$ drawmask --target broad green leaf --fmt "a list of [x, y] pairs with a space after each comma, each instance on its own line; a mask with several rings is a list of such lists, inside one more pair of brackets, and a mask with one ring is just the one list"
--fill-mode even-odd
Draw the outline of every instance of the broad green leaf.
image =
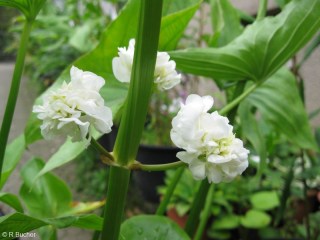
[[7, 146], [4, 159], [4, 164], [2, 170], [1, 176], [0, 189], [3, 187], [10, 175], [20, 160], [25, 149], [25, 140], [24, 135], [21, 135], [18, 137]]
[[[7, 215], [3, 217], [0, 217], [0, 239], [13, 239], [13, 237], [10, 237], [9, 232], [18, 233], [23, 233], [28, 232], [43, 226], [47, 225], [47, 223], [38, 219], [25, 215], [21, 213], [12, 213], [14, 214]], [[5, 234], [2, 233], [7, 233]]]
[[278, 206], [279, 206], [280, 202], [279, 203], [279, 198], [276, 192], [274, 191], [262, 191], [264, 192], [259, 192], [254, 194], [250, 196], [250, 201], [254, 209], [261, 210], [265, 211], [273, 209]]
[[242, 33], [243, 29], [240, 21], [240, 17], [238, 12], [232, 5], [228, 0], [211, 0], [211, 20], [214, 33], [213, 37], [210, 41], [210, 46], [215, 47], [221, 47], [228, 44]]
[[170, 55], [177, 63], [177, 68], [185, 72], [210, 77], [219, 80], [230, 80], [234, 81], [243, 80], [250, 80], [261, 81], [266, 79], [278, 70], [284, 64], [300, 49], [306, 44], [319, 29], [320, 25], [320, 20], [319, 16], [320, 8], [320, 1], [316, 0], [294, 0], [286, 6], [284, 10], [278, 15], [274, 17], [268, 17], [260, 21], [258, 21], [246, 28], [242, 35], [224, 47], [218, 48], [195, 48], [171, 52]]
[[[105, 86], [101, 89], [101, 94], [105, 100], [105, 104], [112, 109], [114, 116], [123, 104], [126, 96], [128, 87], [124, 84], [119, 83], [114, 77], [112, 71], [112, 58], [116, 56], [118, 51], [117, 47], [127, 46], [130, 39], [135, 37], [137, 25], [137, 15], [140, 2], [137, 0], [131, 0], [121, 12], [116, 20], [110, 24], [103, 35], [100, 43], [93, 51], [81, 57], [75, 61], [74, 65], [85, 70], [91, 71], [105, 78], [106, 82]], [[162, 26], [159, 47], [163, 50], [175, 48], [179, 40], [178, 36], [181, 36], [189, 20], [191, 19], [199, 4], [199, 0], [196, 4], [190, 7], [186, 4], [187, 8], [179, 12], [167, 16], [162, 19]], [[83, 143], [73, 143], [68, 140], [49, 160], [39, 176], [60, 166], [71, 161], [85, 149]], [[25, 132], [27, 144], [31, 143], [42, 138], [40, 131], [40, 122], [33, 113], [28, 122]], [[60, 86], [63, 81], [69, 79], [68, 72], [71, 67], [68, 67], [51, 88], [46, 91], [50, 91]], [[41, 101], [40, 97], [35, 101], [38, 105]], [[101, 136], [96, 135], [95, 137]]]
[[253, 107], [249, 102], [250, 101], [243, 101], [240, 105], [238, 111], [241, 121], [241, 125], [243, 133], [253, 146], [260, 158], [259, 169], [259, 173], [262, 173], [266, 167], [267, 152], [265, 139], [259, 126], [258, 120], [255, 115], [255, 114], [251, 112], [251, 111]]
[[2, 202], [8, 205], [17, 211], [23, 213], [24, 211], [19, 199], [16, 195], [10, 193], [6, 193], [2, 192], [1, 194], [0, 192], [0, 202]]
[[71, 209], [72, 198], [70, 190], [64, 182], [53, 174], [49, 173], [42, 176], [35, 181], [35, 178], [44, 165], [43, 161], [39, 159], [33, 159], [27, 162], [21, 171], [21, 175], [23, 182], [23, 184], [20, 190], [20, 195], [24, 202], [30, 214], [35, 217], [44, 218], [51, 218], [61, 216], [63, 215]]
[[11, 7], [15, 8], [22, 12], [28, 20], [34, 20], [36, 17], [40, 10], [43, 6], [46, 0], [0, 0], [0, 6], [4, 6]]
[[290, 71], [283, 68], [275, 74], [252, 93], [246, 99], [250, 104], [256, 107], [261, 112], [263, 117], [275, 127], [277, 131], [286, 135], [289, 141], [290, 141], [302, 148], [307, 149], [317, 149], [317, 147], [311, 129], [305, 109], [301, 100], [294, 75]]
[[120, 234], [120, 240], [134, 240], [149, 239], [166, 240], [170, 239], [179, 240], [185, 240], [190, 239], [186, 233], [175, 223], [171, 220], [167, 218], [162, 216], [148, 215], [139, 215], [141, 216], [136, 216], [129, 219], [124, 222], [121, 227]]
[[227, 230], [234, 229], [238, 227], [239, 227], [240, 223], [240, 217], [236, 215], [227, 215], [213, 221], [212, 228], [215, 230]]
[[271, 220], [271, 217], [267, 214], [264, 212], [256, 210], [249, 210], [245, 215], [245, 216], [240, 219], [241, 224], [245, 227], [248, 228], [257, 229], [266, 227], [270, 224]]

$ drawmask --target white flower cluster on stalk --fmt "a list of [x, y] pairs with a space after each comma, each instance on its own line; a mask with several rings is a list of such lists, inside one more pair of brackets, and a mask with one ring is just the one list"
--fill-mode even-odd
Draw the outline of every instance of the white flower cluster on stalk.
[[207, 177], [210, 183], [229, 182], [244, 171], [248, 166], [248, 157], [249, 151], [243, 147], [242, 141], [234, 136], [232, 132], [233, 128], [229, 123], [228, 119], [220, 115], [216, 112], [208, 113], [214, 102], [211, 96], [200, 97], [199, 95], [193, 94], [188, 96], [185, 104], [181, 104], [181, 108], [177, 115], [172, 121], [171, 139], [176, 146], [185, 150], [178, 153], [177, 156], [180, 160], [188, 164], [191, 171], [195, 179], [201, 180]]
[[112, 113], [110, 108], [104, 106], [104, 100], [99, 93], [100, 89], [105, 83], [103, 78], [93, 73], [87, 71], [83, 71], [73, 66], [70, 71], [71, 81], [67, 84], [65, 81], [60, 88], [54, 91], [52, 91], [43, 97], [43, 104], [34, 106], [33, 108], [33, 112], [38, 114], [37, 117], [43, 121], [41, 128], [41, 132], [45, 139], [49, 139], [57, 135], [68, 135], [72, 137], [72, 141], [80, 141], [84, 140], [89, 143], [91, 136], [91, 127], [93, 127], [101, 133], [109, 133], [113, 124], [112, 119]]
[[[170, 60], [170, 55], [166, 52], [158, 52], [157, 55], [156, 64], [154, 74], [154, 81], [157, 86], [159, 90], [166, 90], [170, 89], [181, 82], [181, 75], [177, 73], [175, 69], [176, 63], [172, 60]], [[133, 64], [134, 51], [135, 47], [135, 39], [130, 39], [128, 48], [122, 47], [118, 48], [119, 52], [118, 53], [118, 57], [113, 58], [112, 64], [113, 72], [117, 80], [128, 83], [130, 82], [131, 72]]]

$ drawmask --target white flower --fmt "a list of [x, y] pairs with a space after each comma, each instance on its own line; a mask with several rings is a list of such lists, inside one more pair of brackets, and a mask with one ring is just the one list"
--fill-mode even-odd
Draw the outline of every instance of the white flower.
[[133, 65], [134, 50], [135, 46], [135, 41], [136, 40], [132, 39], [129, 42], [129, 46], [127, 50], [125, 47], [121, 48], [123, 47], [118, 48], [119, 52], [118, 53], [119, 57], [117, 57], [113, 58], [112, 63], [113, 72], [117, 80], [121, 82], [125, 82], [130, 83], [132, 65]]
[[239, 175], [248, 167], [248, 150], [244, 148], [241, 140], [234, 137], [231, 126], [227, 118], [220, 115], [216, 112], [208, 113], [208, 111], [213, 105], [213, 98], [210, 96], [201, 97], [194, 94], [187, 97], [186, 104], [181, 104], [181, 108], [177, 115], [172, 121], [171, 138], [175, 145], [185, 150], [176, 155], [182, 161], [188, 164], [191, 171], [195, 179], [201, 180], [207, 177], [209, 182], [217, 183], [222, 181], [227, 182]]
[[[174, 61], [170, 59], [170, 55], [166, 52], [158, 52], [157, 55], [155, 70], [154, 75], [154, 82], [156, 83], [159, 90], [167, 90], [171, 88], [180, 83], [181, 79], [181, 75], [176, 73], [175, 69], [176, 65]], [[113, 58], [112, 64], [113, 72], [117, 80], [121, 82], [125, 82], [130, 83], [131, 72], [133, 63], [135, 40], [131, 39], [129, 42], [129, 47], [126, 49], [125, 47], [121, 48], [118, 48], [119, 52], [118, 53], [119, 57]]]
[[110, 109], [104, 105], [104, 100], [99, 93], [100, 89], [105, 83], [104, 79], [90, 72], [81, 70], [73, 66], [70, 71], [71, 80], [68, 85], [65, 81], [61, 87], [55, 91], [52, 91], [43, 97], [43, 105], [38, 105], [33, 107], [33, 112], [38, 114], [37, 116], [40, 120], [44, 120], [41, 126], [41, 132], [45, 139], [49, 139], [57, 135], [67, 135], [71, 136], [73, 141], [77, 141], [86, 140], [87, 142], [91, 139], [90, 127], [93, 127], [102, 133], [110, 133], [113, 122], [112, 124], [112, 113]]

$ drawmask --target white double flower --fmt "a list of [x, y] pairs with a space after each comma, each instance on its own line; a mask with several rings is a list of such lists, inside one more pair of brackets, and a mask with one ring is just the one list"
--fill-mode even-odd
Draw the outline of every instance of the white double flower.
[[49, 139], [56, 135], [67, 135], [71, 136], [73, 141], [80, 141], [85, 140], [88, 142], [91, 138], [91, 127], [93, 127], [101, 133], [109, 133], [113, 124], [112, 121], [112, 113], [110, 108], [104, 106], [104, 100], [99, 93], [100, 90], [105, 83], [103, 78], [87, 71], [83, 71], [73, 66], [70, 71], [71, 81], [67, 84], [65, 81], [60, 88], [54, 91], [52, 91], [43, 97], [43, 105], [38, 105], [33, 107], [33, 112], [38, 114], [37, 117], [43, 121], [41, 128], [41, 132], [45, 139]]
[[[181, 75], [177, 73], [175, 69], [177, 64], [172, 60], [170, 60], [170, 55], [166, 52], [158, 52], [157, 55], [156, 64], [154, 74], [154, 81], [159, 89], [161, 91], [170, 89], [181, 82]], [[130, 82], [131, 73], [133, 62], [135, 43], [135, 39], [130, 39], [128, 48], [122, 47], [118, 48], [119, 52], [118, 53], [118, 57], [113, 58], [112, 64], [113, 72], [117, 80], [128, 83]]]
[[208, 113], [208, 111], [213, 105], [213, 98], [210, 96], [199, 97], [201, 96], [193, 94], [188, 96], [185, 104], [181, 104], [181, 108], [177, 115], [172, 121], [171, 139], [176, 146], [185, 150], [178, 153], [177, 156], [180, 160], [188, 164], [191, 171], [195, 179], [201, 180], [207, 177], [210, 183], [229, 182], [244, 171], [248, 166], [248, 157], [249, 151], [243, 147], [242, 141], [234, 136], [232, 132], [233, 128], [229, 123], [228, 119], [218, 114], [218, 112]]

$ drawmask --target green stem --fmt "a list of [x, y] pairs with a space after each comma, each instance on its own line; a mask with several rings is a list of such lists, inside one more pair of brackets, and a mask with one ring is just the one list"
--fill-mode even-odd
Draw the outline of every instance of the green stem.
[[110, 174], [109, 178], [106, 203], [104, 211], [104, 218], [103, 229], [101, 235], [101, 240], [118, 240], [119, 236], [120, 228], [121, 223], [123, 219], [124, 209], [126, 201], [126, 197], [130, 178], [130, 170], [118, 167], [110, 166]]
[[111, 153], [110, 153], [98, 142], [93, 138], [91, 138], [91, 143], [94, 148], [104, 156], [110, 161], [114, 161], [114, 158]]
[[157, 164], [149, 165], [141, 164], [140, 162], [136, 161], [136, 162], [130, 165], [129, 168], [129, 169], [134, 170], [152, 171], [163, 171], [171, 169], [180, 167], [185, 165], [185, 163], [181, 161], [177, 161], [172, 163], [162, 164]]
[[214, 188], [213, 185], [211, 185], [208, 193], [203, 211], [201, 217], [200, 223], [195, 235], [194, 240], [201, 240], [202, 238], [203, 233], [207, 224], [209, 218], [211, 214], [211, 206], [213, 198], [213, 192]]
[[268, 0], [260, 0], [258, 12], [256, 19], [256, 21], [258, 21], [262, 19], [266, 16], [267, 7], [268, 3]]
[[160, 30], [162, 7], [162, 0], [141, 0], [140, 3], [141, 8], [140, 15], [138, 32], [135, 49], [134, 58], [129, 90], [123, 113], [117, 138], [115, 144], [113, 153], [116, 160], [121, 165], [126, 165], [130, 162], [134, 162], [136, 157], [146, 117], [154, 83], [154, 74]]
[[228, 113], [230, 111], [235, 107], [244, 99], [260, 85], [261, 83], [256, 82], [245, 90], [241, 95], [236, 98], [219, 111], [219, 114], [224, 115]]
[[[233, 94], [232, 99], [235, 99], [243, 93], [246, 83], [246, 81], [241, 81], [237, 83], [235, 90]], [[238, 108], [239, 105], [237, 105], [231, 109], [228, 114], [228, 118], [230, 122], [233, 122], [236, 116]]]
[[180, 167], [180, 168], [176, 170], [175, 174], [166, 191], [166, 193], [161, 202], [156, 212], [156, 215], [162, 215], [166, 212], [167, 208], [168, 205], [176, 187], [182, 176], [185, 169], [185, 167]]
[[0, 132], [0, 181], [1, 179], [1, 175], [4, 158], [6, 147], [11, 126], [14, 112], [17, 100], [24, 64], [25, 57], [27, 49], [28, 41], [33, 21], [25, 21], [24, 28], [22, 34], [16, 62], [13, 75], [9, 94], [6, 107]]
[[[113, 155], [117, 164], [127, 167], [130, 162], [133, 162], [136, 157], [144, 125], [150, 99], [152, 91], [154, 72], [156, 60], [160, 29], [162, 10], [162, 0], [140, 0], [140, 12], [138, 30], [135, 49], [131, 79], [128, 95], [125, 104], [118, 134], [115, 144]], [[118, 240], [121, 223], [125, 205], [125, 201], [129, 182], [130, 170], [113, 166], [111, 168], [109, 182], [102, 234], [102, 240]]]
[[205, 181], [202, 181], [199, 189], [191, 207], [191, 209], [185, 228], [186, 233], [192, 238], [198, 225], [200, 212], [203, 207], [210, 185], [207, 180], [203, 180]]

